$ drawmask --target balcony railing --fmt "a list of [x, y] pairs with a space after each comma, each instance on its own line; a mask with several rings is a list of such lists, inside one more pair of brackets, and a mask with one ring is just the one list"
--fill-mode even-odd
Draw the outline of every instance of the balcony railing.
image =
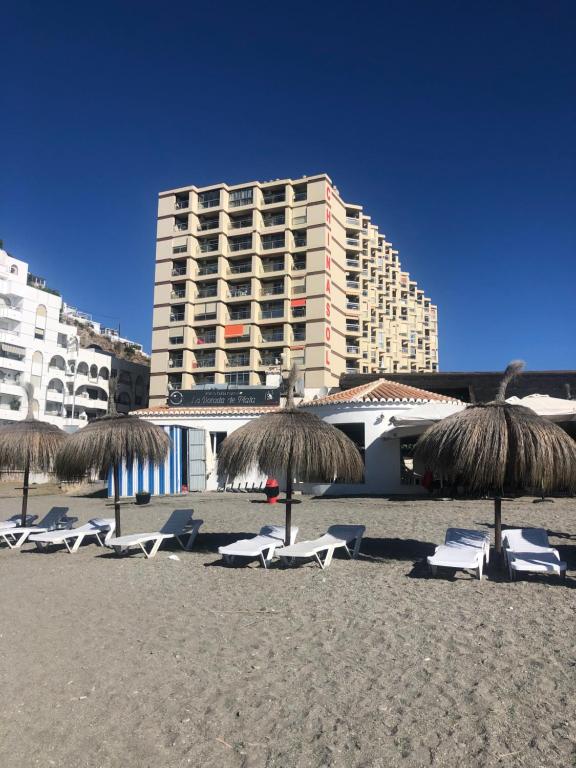
[[305, 341], [306, 337], [305, 331], [303, 332], [298, 332], [293, 334], [293, 340], [296, 342]]
[[170, 322], [183, 322], [185, 318], [185, 313], [184, 312], [180, 313], [170, 314]]
[[263, 250], [269, 250], [279, 248], [285, 248], [285, 238], [279, 238], [277, 239], [269, 239], [271, 240], [262, 239], [262, 246]]
[[307, 244], [307, 238], [305, 237], [294, 237], [294, 247], [298, 248], [301, 247], [305, 247]]
[[174, 368], [174, 367], [179, 368], [183, 366], [183, 357], [179, 357], [177, 358], [170, 358], [169, 361], [169, 367]]
[[355, 290], [359, 290], [360, 286], [359, 282], [347, 280], [346, 283], [347, 288]]
[[198, 207], [201, 209], [206, 209], [215, 207], [219, 206], [220, 202], [219, 196], [216, 198], [211, 198], [203, 199], [199, 197], [198, 202]]
[[226, 367], [245, 367], [250, 365], [250, 360], [248, 355], [244, 356], [241, 356], [230, 358], [226, 361]]
[[356, 238], [346, 237], [346, 243], [351, 246], [360, 247], [360, 242], [358, 238]]
[[214, 242], [204, 243], [199, 244], [198, 251], [201, 253], [207, 253], [214, 252], [218, 251], [218, 241]]
[[307, 191], [305, 190], [303, 191], [295, 192], [294, 195], [294, 201], [297, 202], [303, 201], [307, 200]]
[[262, 287], [260, 294], [261, 296], [278, 295], [283, 294], [285, 289], [284, 288], [284, 284], [277, 284], [275, 285]]
[[229, 315], [229, 320], [243, 320], [250, 319], [251, 315], [250, 310], [244, 310], [236, 311], [230, 310]]
[[253, 223], [252, 216], [244, 218], [230, 221], [230, 229], [240, 229], [244, 228], [251, 227]]
[[251, 286], [239, 286], [237, 287], [230, 287], [228, 294], [228, 298], [247, 297], [251, 295]]
[[214, 264], [216, 265], [202, 266], [197, 270], [197, 276], [203, 276], [213, 274], [218, 274], [218, 264]]
[[[347, 259], [346, 261], [346, 265], [351, 268], [359, 268], [361, 263], [357, 260], [353, 260]], [[366, 275], [367, 274], [367, 270], [365, 270]]]
[[252, 269], [252, 262], [245, 262], [243, 263], [239, 263], [232, 266], [228, 269], [228, 274], [238, 274], [250, 272]]
[[205, 358], [197, 358], [196, 363], [196, 368], [204, 368], [215, 367], [215, 357], [207, 357]]
[[283, 332], [280, 332], [272, 334], [262, 334], [261, 338], [263, 343], [271, 343], [283, 341], [284, 337]]
[[208, 289], [202, 289], [197, 292], [197, 299], [214, 298], [217, 296], [217, 288], [212, 288]]
[[360, 226], [360, 220], [358, 217], [346, 216], [346, 223], [350, 224], [354, 226]]
[[263, 272], [267, 273], [279, 271], [284, 271], [284, 261], [278, 261], [276, 262], [271, 262], [263, 263]]
[[346, 307], [350, 310], [357, 311], [359, 310], [359, 304], [360, 303], [347, 301]]
[[360, 347], [356, 346], [347, 345], [346, 349], [347, 353], [356, 355], [360, 353]]
[[306, 261], [304, 260], [300, 261], [294, 260], [293, 263], [293, 269], [296, 271], [306, 270]]
[[209, 220], [210, 221], [201, 222], [197, 229], [200, 231], [206, 231], [219, 228], [219, 219]]
[[175, 208], [178, 209], [184, 209], [189, 207], [189, 199], [177, 199], [175, 204]]
[[231, 344], [250, 343], [250, 334], [245, 334], [247, 335], [226, 338], [225, 341], [226, 344]]
[[229, 207], [238, 207], [245, 206], [253, 204], [253, 197], [252, 195], [245, 197], [234, 198], [232, 197], [229, 198]]
[[201, 335], [197, 335], [195, 344], [211, 344], [216, 342], [216, 336], [215, 331], [211, 333], [205, 333]]
[[265, 319], [280, 318], [284, 316], [284, 308], [276, 308], [272, 309], [266, 309], [261, 311], [261, 319]]
[[264, 227], [280, 226], [285, 224], [285, 215], [284, 214], [280, 215], [272, 216], [264, 218]]
[[285, 191], [270, 193], [263, 192], [263, 204], [266, 205], [272, 204], [274, 203], [285, 202], [286, 198]]
[[305, 317], [306, 315], [306, 308], [304, 307], [295, 307], [293, 308], [292, 309], [292, 317], [294, 318], [298, 318]]
[[171, 294], [171, 299], [181, 299], [185, 298], [185, 288], [184, 290], [172, 291]]
[[186, 222], [176, 222], [174, 226], [174, 231], [186, 231], [188, 228], [188, 223]]
[[359, 333], [360, 331], [359, 325], [353, 325], [347, 324], [346, 327], [346, 332], [353, 333]]
[[281, 365], [281, 358], [278, 356], [261, 356], [259, 365], [272, 366]]
[[185, 265], [180, 267], [173, 267], [171, 271], [171, 275], [174, 276], [180, 276], [185, 275], [187, 270]]

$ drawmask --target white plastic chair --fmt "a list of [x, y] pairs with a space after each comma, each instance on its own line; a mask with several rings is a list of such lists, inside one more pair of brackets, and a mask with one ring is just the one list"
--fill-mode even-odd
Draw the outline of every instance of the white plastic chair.
[[[327, 568], [330, 564], [336, 549], [342, 548], [351, 559], [358, 556], [362, 539], [365, 532], [365, 525], [334, 525], [329, 528], [326, 534], [314, 540], [300, 542], [276, 550], [276, 554], [287, 564], [293, 564], [295, 560], [313, 558], [322, 569]], [[351, 552], [350, 547], [354, 545]]]
[[[232, 564], [235, 557], [252, 558], [259, 558], [264, 568], [267, 568], [274, 556], [275, 550], [283, 546], [285, 534], [285, 526], [263, 526], [260, 531], [259, 535], [251, 538], [239, 540], [228, 545], [219, 547], [218, 551], [227, 563]], [[290, 532], [290, 542], [293, 543], [296, 539], [298, 528], [293, 526]]]
[[95, 538], [99, 546], [106, 546], [113, 536], [115, 529], [115, 520], [112, 518], [108, 519], [94, 518], [84, 525], [77, 528], [62, 529], [35, 534], [29, 536], [28, 541], [35, 543], [38, 549], [43, 551], [48, 552], [50, 546], [55, 545], [64, 544], [70, 554], [76, 553], [84, 540], [91, 537]]
[[[22, 514], [18, 513], [7, 519], [0, 522], [0, 529], [4, 530], [19, 527], [21, 522], [21, 515]], [[25, 522], [27, 527], [31, 526], [37, 518], [37, 515], [26, 515]]]
[[[162, 542], [175, 537], [182, 549], [189, 551], [192, 548], [203, 520], [192, 520], [193, 510], [187, 510], [175, 510], [160, 530], [155, 532], [130, 534], [119, 537], [114, 537], [109, 540], [107, 546], [111, 547], [118, 555], [127, 549], [139, 547], [148, 559], [155, 556]], [[145, 545], [150, 545], [148, 550]]]
[[565, 577], [567, 565], [565, 561], [561, 560], [558, 550], [549, 546], [548, 536], [545, 530], [541, 528], [529, 528], [525, 529], [507, 529], [503, 531], [503, 544], [505, 559], [508, 569], [510, 579], [514, 580], [518, 572], [545, 573]]
[[37, 525], [23, 527], [17, 526], [5, 529], [0, 528], [0, 540], [2, 540], [12, 549], [20, 548], [26, 541], [30, 535], [37, 533], [41, 533], [53, 530], [59, 527], [69, 527], [71, 523], [76, 522], [77, 518], [67, 518], [68, 507], [53, 507]]

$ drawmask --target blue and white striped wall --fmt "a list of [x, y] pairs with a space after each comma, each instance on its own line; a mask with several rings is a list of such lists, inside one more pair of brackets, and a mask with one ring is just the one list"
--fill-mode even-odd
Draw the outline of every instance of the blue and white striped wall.
[[[167, 458], [162, 465], [156, 466], [135, 459], [131, 464], [120, 467], [119, 477], [120, 497], [133, 497], [137, 492], [144, 491], [149, 492], [153, 495], [164, 495], [180, 493], [182, 488], [182, 428], [175, 426], [166, 426], [162, 428], [168, 433], [171, 440], [171, 447]], [[112, 471], [110, 471], [108, 477], [108, 497], [114, 496]]]

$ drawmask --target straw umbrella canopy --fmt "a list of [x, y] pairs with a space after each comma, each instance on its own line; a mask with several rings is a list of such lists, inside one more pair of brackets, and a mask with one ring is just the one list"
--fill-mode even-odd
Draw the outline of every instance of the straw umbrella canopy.
[[24, 420], [11, 423], [0, 428], [0, 469], [7, 471], [24, 471], [21, 517], [21, 525], [25, 527], [28, 499], [30, 471], [43, 472], [50, 472], [53, 468], [56, 457], [66, 437], [65, 433], [56, 426], [46, 422], [35, 419], [33, 413], [33, 388], [30, 383], [23, 386], [28, 398], [27, 414]]
[[505, 492], [536, 489], [543, 494], [561, 491], [570, 491], [576, 488], [576, 443], [560, 427], [523, 406], [507, 403], [504, 398], [508, 382], [523, 370], [524, 364], [515, 360], [507, 368], [494, 401], [470, 405], [465, 410], [448, 417], [428, 429], [421, 437], [416, 445], [415, 460], [419, 466], [429, 468], [472, 491], [490, 494], [494, 497], [495, 511], [495, 549], [501, 553], [501, 497]]
[[232, 477], [241, 476], [254, 469], [258, 469], [261, 473], [272, 476], [284, 470], [286, 474], [286, 496], [285, 541], [287, 546], [290, 542], [293, 483], [294, 476], [301, 481], [331, 481], [337, 478], [346, 482], [361, 482], [364, 471], [363, 462], [357, 447], [343, 432], [312, 414], [295, 408], [292, 391], [297, 373], [293, 367], [288, 380], [287, 406], [275, 412], [264, 415], [232, 432], [223, 442], [218, 459], [218, 470]]
[[117, 536], [121, 535], [120, 505], [119, 498], [119, 469], [122, 464], [130, 464], [135, 459], [158, 465], [164, 461], [170, 448], [170, 439], [164, 430], [158, 426], [135, 417], [115, 413], [113, 388], [109, 396], [110, 414], [89, 422], [86, 426], [69, 436], [56, 461], [56, 471], [61, 480], [81, 480], [90, 472], [107, 473], [112, 470], [114, 484], [114, 504]]

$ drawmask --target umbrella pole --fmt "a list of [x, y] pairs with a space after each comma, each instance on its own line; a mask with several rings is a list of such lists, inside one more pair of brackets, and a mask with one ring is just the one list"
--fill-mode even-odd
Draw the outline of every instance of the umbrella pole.
[[21, 514], [21, 526], [26, 527], [27, 509], [28, 502], [29, 480], [30, 462], [28, 457], [24, 472], [23, 489], [22, 505]]
[[498, 556], [502, 555], [501, 554], [502, 544], [501, 509], [501, 501], [502, 501], [500, 497], [495, 497], [494, 501], [495, 523], [495, 550]]
[[119, 468], [118, 463], [114, 463], [113, 466], [114, 492], [114, 500], [115, 520], [116, 528], [115, 532], [115, 536], [121, 536], [120, 506], [119, 497]]
[[291, 542], [291, 524], [292, 502], [292, 451], [290, 451], [287, 467], [286, 488], [286, 500], [285, 523], [285, 546], [289, 546]]

